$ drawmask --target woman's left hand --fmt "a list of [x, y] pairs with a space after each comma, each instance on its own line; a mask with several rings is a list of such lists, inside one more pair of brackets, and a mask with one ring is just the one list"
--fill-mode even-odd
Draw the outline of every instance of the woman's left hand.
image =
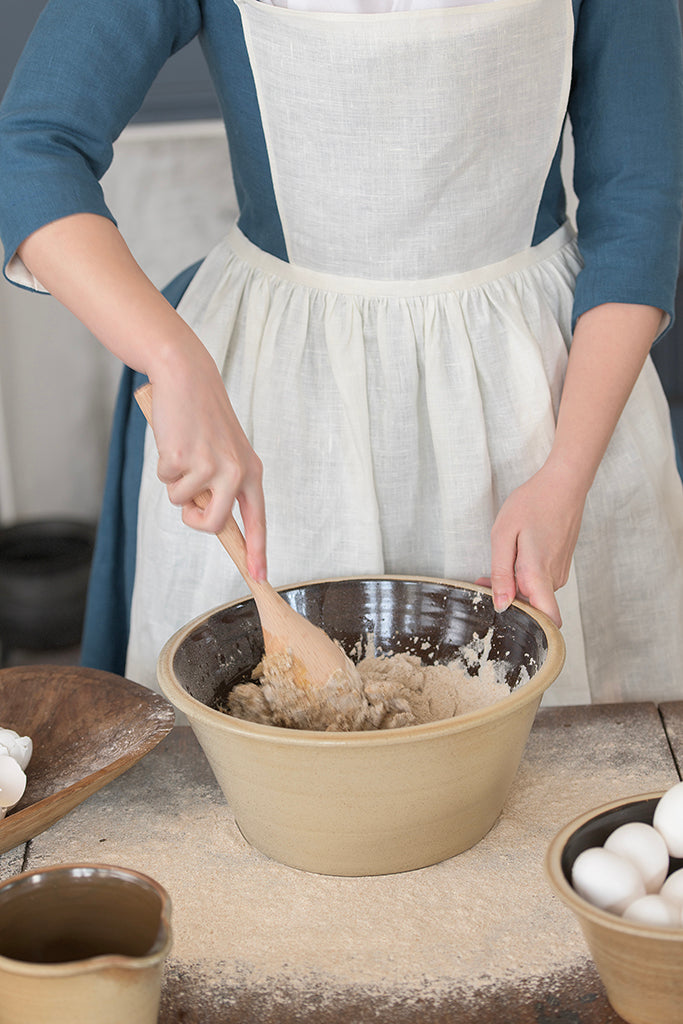
[[495, 610], [503, 611], [518, 594], [561, 626], [561, 618], [554, 592], [566, 583], [589, 489], [617, 423], [653, 341], [662, 325], [663, 311], [652, 306], [608, 303], [593, 307], [578, 318], [570, 351], [552, 450], [544, 465], [527, 481], [510, 494], [497, 515], [492, 533], [491, 579], [477, 581], [492, 586]]
[[494, 608], [498, 611], [504, 611], [516, 597], [521, 597], [548, 616], [560, 627], [562, 623], [555, 592], [567, 582], [573, 555], [579, 532], [586, 494], [572, 479], [571, 475], [548, 462], [530, 479], [511, 493], [501, 508], [491, 531], [491, 577], [480, 581], [492, 587]]

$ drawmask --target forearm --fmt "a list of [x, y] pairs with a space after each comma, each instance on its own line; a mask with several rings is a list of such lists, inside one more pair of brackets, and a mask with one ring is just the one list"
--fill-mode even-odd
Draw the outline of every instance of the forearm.
[[[260, 463], [242, 429], [230, 403], [217, 364], [198, 337], [140, 269], [114, 224], [103, 216], [79, 214], [50, 223], [23, 241], [18, 254], [42, 285], [77, 316], [108, 349], [129, 366], [146, 374], [155, 388], [153, 427], [159, 453], [158, 476], [167, 486], [170, 500], [183, 508], [183, 518], [187, 524], [216, 533], [225, 523], [236, 499], [239, 503], [246, 534], [250, 571], [256, 579], [265, 577], [265, 521]], [[206, 490], [213, 494], [209, 505], [201, 510], [192, 499]]]
[[25, 240], [17, 252], [25, 264], [47, 290], [65, 306], [115, 355], [128, 365], [148, 375], [152, 380], [167, 372], [174, 373], [178, 363], [187, 363], [201, 355], [202, 346], [197, 338], [139, 267], [114, 224], [106, 218], [90, 214], [79, 214], [58, 220], [45, 226]]
[[570, 352], [558, 416], [555, 439], [547, 465], [575, 489], [577, 496], [587, 494], [620, 416], [661, 325], [662, 311], [649, 306], [614, 303], [597, 306], [584, 313], [577, 322]]
[[649, 306], [606, 304], [592, 308], [578, 319], [571, 348], [554, 441], [550, 454], [539, 470], [508, 497], [501, 509], [492, 530], [491, 582], [496, 609], [503, 610], [518, 593], [561, 624], [555, 591], [566, 583], [581, 523], [586, 497], [611, 437], [661, 323], [661, 311]]

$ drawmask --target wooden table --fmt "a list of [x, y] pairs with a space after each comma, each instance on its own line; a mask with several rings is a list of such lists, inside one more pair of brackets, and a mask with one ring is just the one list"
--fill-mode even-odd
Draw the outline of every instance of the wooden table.
[[311, 875], [272, 862], [246, 844], [189, 728], [176, 728], [149, 756], [30, 843], [0, 857], [0, 877], [55, 862], [92, 861], [131, 866], [155, 876], [167, 889], [173, 902], [174, 947], [168, 961], [159, 1024], [531, 1024], [618, 1024], [621, 1018], [611, 1009], [573, 916], [552, 893], [543, 873], [543, 857], [549, 841], [566, 822], [588, 809], [613, 799], [664, 789], [678, 781], [683, 760], [683, 704], [677, 703], [540, 709], [520, 769], [498, 824], [474, 849], [440, 865], [400, 875], [355, 879]]

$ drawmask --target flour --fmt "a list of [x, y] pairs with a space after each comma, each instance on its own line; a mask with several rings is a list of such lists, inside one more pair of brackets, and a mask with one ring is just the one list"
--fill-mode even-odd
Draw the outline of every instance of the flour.
[[[59, 862], [106, 862], [140, 870], [157, 879], [171, 895], [174, 944], [166, 975], [164, 1003], [159, 1024], [232, 1024], [258, 1020], [265, 1024], [372, 1022], [376, 1024], [479, 1024], [483, 1021], [617, 1021], [616, 1016], [585, 999], [578, 1006], [562, 998], [539, 1008], [528, 992], [518, 1013], [507, 986], [532, 988], [538, 978], [544, 993], [554, 993], [554, 976], [567, 975], [575, 986], [583, 970], [593, 970], [584, 938], [573, 915], [552, 892], [542, 867], [548, 844], [560, 828], [587, 809], [635, 794], [667, 789], [679, 779], [655, 704], [541, 709], [514, 784], [497, 825], [473, 849], [434, 866], [390, 876], [348, 877], [322, 876], [290, 868], [269, 859], [247, 844], [188, 728], [177, 729], [151, 753], [28, 844], [26, 867], [31, 869]], [[0, 873], [17, 873], [23, 864], [10, 853], [0, 858]], [[594, 981], [583, 991], [598, 992]]]
[[358, 662], [358, 685], [335, 673], [323, 687], [302, 689], [294, 677], [291, 658], [281, 654], [265, 657], [253, 671], [254, 682], [236, 686], [231, 693], [226, 707], [219, 708], [235, 717], [269, 725], [327, 731], [361, 731], [398, 728], [429, 723], [482, 708], [506, 697], [511, 691], [505, 679], [510, 667], [507, 662], [491, 659], [492, 629], [482, 638], [476, 634], [468, 645], [462, 647], [457, 658], [447, 664], [424, 664], [434, 656], [425, 642], [419, 645], [424, 657], [403, 653], [376, 656], [372, 650]]

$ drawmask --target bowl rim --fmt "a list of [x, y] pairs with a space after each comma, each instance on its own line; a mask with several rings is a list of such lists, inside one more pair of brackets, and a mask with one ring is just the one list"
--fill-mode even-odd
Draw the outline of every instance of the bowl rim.
[[562, 857], [565, 847], [576, 831], [593, 819], [607, 812], [651, 800], [659, 800], [667, 790], [659, 790], [621, 798], [586, 811], [569, 822], [554, 836], [547, 849], [544, 862], [546, 878], [558, 896], [574, 913], [579, 919], [585, 918], [595, 925], [635, 937], [645, 937], [663, 941], [680, 943], [683, 936], [683, 926], [666, 928], [626, 920], [620, 916], [594, 906], [580, 896], [566, 878], [562, 866]]
[[[157, 661], [157, 677], [162, 693], [192, 722], [198, 720], [207, 725], [220, 723], [230, 731], [271, 742], [276, 738], [301, 744], [361, 746], [367, 744], [398, 744], [467, 730], [485, 722], [489, 724], [538, 699], [557, 677], [564, 663], [566, 647], [561, 632], [552, 620], [542, 612], [523, 601], [515, 600], [512, 604], [538, 623], [544, 631], [548, 647], [547, 655], [541, 667], [528, 681], [494, 704], [449, 718], [428, 723], [387, 730], [332, 732], [295, 729], [249, 722], [209, 707], [190, 695], [177, 681], [171, 669], [178, 647], [199, 624], [215, 614], [254, 599], [247, 596], [207, 610], [176, 631], [163, 646]], [[363, 574], [352, 576], [322, 578], [276, 587], [278, 593], [314, 585], [342, 582], [388, 580], [444, 584], [451, 587], [492, 595], [490, 587], [449, 578], [396, 574]]]
[[96, 973], [105, 969], [124, 969], [141, 973], [163, 961], [168, 955], [173, 944], [172, 913], [172, 900], [166, 888], [152, 876], [135, 868], [97, 861], [72, 861], [63, 863], [45, 865], [23, 871], [0, 882], [0, 890], [6, 891], [39, 883], [44, 877], [67, 878], [71, 876], [85, 880], [90, 877], [101, 878], [110, 878], [135, 884], [155, 894], [159, 900], [159, 925], [156, 937], [149, 950], [145, 954], [104, 953], [78, 959], [53, 962], [30, 961], [20, 960], [0, 954], [0, 963], [5, 973], [20, 976], [50, 978], [64, 978]]

